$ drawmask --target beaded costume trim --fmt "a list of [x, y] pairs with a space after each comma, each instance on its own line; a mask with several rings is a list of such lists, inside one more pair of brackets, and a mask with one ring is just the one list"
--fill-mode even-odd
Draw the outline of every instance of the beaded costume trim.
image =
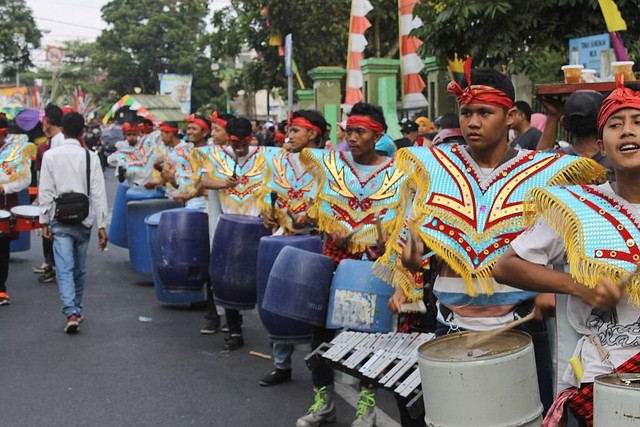
[[0, 151], [0, 185], [14, 181], [29, 170], [29, 164], [30, 158], [28, 154], [30, 144], [26, 136], [23, 138], [19, 135], [9, 134], [5, 143]]
[[224, 180], [235, 174], [239, 184], [232, 188], [224, 189], [218, 192], [221, 202], [233, 207], [233, 211], [243, 215], [248, 209], [249, 202], [257, 198], [260, 188], [263, 184], [266, 164], [263, 154], [264, 147], [249, 147], [249, 152], [244, 161], [236, 164], [236, 158], [231, 146], [212, 145], [214, 146], [199, 147], [193, 151], [195, 159], [199, 166], [193, 169], [198, 173], [206, 172], [209, 177]]
[[313, 177], [306, 169], [299, 173], [294, 166], [292, 158], [295, 154], [282, 149], [267, 147], [264, 155], [267, 165], [264, 185], [259, 189], [258, 205], [263, 215], [271, 215], [271, 192], [275, 191], [278, 196], [275, 207], [275, 215], [278, 222], [288, 231], [293, 230], [292, 221], [289, 215], [299, 215], [307, 212], [317, 192], [316, 182]]
[[[523, 212], [526, 192], [533, 187], [568, 184], [575, 182], [589, 183], [604, 179], [606, 170], [592, 160], [559, 154], [546, 153], [523, 150], [483, 178], [481, 172], [463, 146], [452, 145], [426, 148], [414, 147], [400, 150], [398, 154], [399, 166], [412, 175], [417, 194], [413, 202], [415, 219], [413, 232], [420, 236], [430, 250], [445, 261], [465, 281], [468, 294], [474, 296], [480, 293], [493, 294], [492, 267], [512, 241], [525, 227]], [[384, 279], [401, 285], [405, 290], [413, 287], [405, 270], [400, 266], [398, 254], [402, 253], [403, 244], [400, 238], [402, 224], [398, 223], [390, 239], [391, 245], [374, 270]]]
[[527, 206], [527, 219], [531, 222], [540, 214], [563, 240], [571, 275], [579, 283], [591, 288], [596, 286], [600, 278], [607, 277], [617, 282], [627, 281], [624, 286], [630, 303], [640, 308], [640, 274], [636, 272], [640, 259], [640, 222], [628, 202], [616, 195], [594, 187], [583, 185], [551, 188], [537, 188], [529, 192]]
[[401, 187], [406, 178], [393, 159], [384, 162], [370, 174], [366, 176], [360, 176], [357, 167], [348, 160], [343, 152], [330, 151], [305, 148], [301, 154], [301, 160], [317, 181], [318, 194], [310, 210], [310, 215], [317, 218], [319, 227], [323, 232], [332, 233], [340, 231], [352, 234], [348, 244], [348, 251], [359, 252], [376, 243], [376, 216], [381, 215], [383, 232], [387, 230], [401, 217], [397, 213], [400, 203], [407, 198], [402, 196]]

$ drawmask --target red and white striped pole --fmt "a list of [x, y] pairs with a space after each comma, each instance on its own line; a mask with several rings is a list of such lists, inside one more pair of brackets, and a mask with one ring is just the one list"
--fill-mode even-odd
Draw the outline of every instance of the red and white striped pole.
[[364, 100], [361, 88], [363, 87], [363, 78], [360, 66], [360, 61], [364, 59], [364, 50], [367, 44], [364, 33], [371, 25], [370, 21], [365, 16], [374, 8], [368, 0], [352, 0], [349, 37], [349, 44], [347, 62], [347, 78], [345, 100], [345, 105], [351, 106]]
[[403, 80], [402, 89], [402, 103], [404, 108], [421, 108], [427, 106], [427, 101], [422, 92], [425, 87], [425, 84], [420, 74], [420, 72], [425, 65], [417, 53], [418, 48], [423, 44], [417, 37], [408, 36], [412, 30], [422, 26], [422, 21], [417, 17], [413, 17], [413, 12], [414, 6], [421, 0], [398, 0], [399, 10], [399, 27], [401, 60], [400, 65]]

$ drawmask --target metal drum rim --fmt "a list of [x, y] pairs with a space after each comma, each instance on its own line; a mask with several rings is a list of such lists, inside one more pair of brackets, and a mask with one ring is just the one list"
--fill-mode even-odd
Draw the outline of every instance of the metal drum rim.
[[531, 336], [526, 332], [518, 330], [511, 330], [503, 332], [503, 334], [516, 334], [526, 338], [528, 343], [519, 348], [505, 352], [493, 355], [476, 357], [476, 358], [466, 360], [446, 359], [429, 357], [423, 353], [427, 348], [442, 343], [442, 341], [456, 339], [460, 339], [460, 336], [479, 333], [475, 331], [464, 331], [452, 334], [437, 337], [419, 346], [417, 350], [419, 357], [424, 360], [430, 362], [451, 364], [452, 363], [471, 363], [476, 364], [479, 362], [489, 361], [523, 353], [528, 351], [529, 347], [533, 347], [533, 342]]
[[594, 384], [600, 385], [604, 387], [611, 388], [615, 388], [622, 389], [628, 391], [640, 391], [640, 383], [633, 383], [633, 385], [619, 384], [607, 382], [603, 379], [611, 377], [615, 378], [619, 377], [624, 379], [627, 378], [640, 378], [640, 373], [610, 373], [606, 374], [601, 374], [594, 377]]

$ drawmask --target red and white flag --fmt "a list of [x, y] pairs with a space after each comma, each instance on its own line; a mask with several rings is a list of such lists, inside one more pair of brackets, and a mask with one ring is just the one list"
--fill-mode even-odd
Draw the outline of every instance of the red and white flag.
[[352, 0], [349, 37], [349, 48], [347, 60], [347, 78], [345, 100], [345, 104], [351, 106], [359, 102], [363, 101], [363, 95], [361, 89], [363, 86], [363, 78], [360, 66], [360, 61], [364, 59], [364, 50], [367, 44], [367, 41], [364, 33], [371, 25], [370, 21], [365, 16], [374, 8], [368, 0]]
[[413, 12], [414, 6], [421, 0], [398, 0], [399, 9], [400, 43], [400, 48], [401, 60], [400, 64], [403, 81], [402, 88], [402, 100], [404, 108], [419, 108], [427, 106], [427, 101], [422, 92], [425, 87], [425, 84], [420, 74], [420, 72], [424, 66], [422, 59], [417, 54], [417, 50], [423, 43], [416, 37], [408, 36], [412, 29], [421, 27], [423, 23], [418, 17], [413, 17]]

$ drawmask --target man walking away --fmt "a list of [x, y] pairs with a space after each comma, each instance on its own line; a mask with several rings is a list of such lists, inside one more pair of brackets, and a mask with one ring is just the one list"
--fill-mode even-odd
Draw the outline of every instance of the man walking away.
[[[40, 210], [40, 219], [43, 237], [53, 240], [54, 254], [56, 265], [56, 278], [63, 307], [62, 311], [67, 320], [64, 329], [66, 333], [73, 334], [79, 332], [79, 324], [83, 319], [83, 308], [82, 301], [86, 272], [85, 264], [91, 229], [95, 223], [98, 228], [98, 245], [102, 251], [108, 242], [105, 223], [108, 212], [104, 178], [99, 158], [95, 153], [89, 151], [89, 156], [78, 140], [82, 134], [84, 126], [84, 120], [81, 114], [72, 112], [64, 115], [62, 119], [62, 126], [65, 139], [61, 146], [48, 150], [43, 156], [39, 188]], [[60, 203], [58, 197], [66, 193], [81, 193], [89, 196], [89, 213], [81, 222], [75, 223], [64, 221], [56, 213], [56, 203]], [[87, 167], [89, 167], [89, 188], [87, 188]]]

